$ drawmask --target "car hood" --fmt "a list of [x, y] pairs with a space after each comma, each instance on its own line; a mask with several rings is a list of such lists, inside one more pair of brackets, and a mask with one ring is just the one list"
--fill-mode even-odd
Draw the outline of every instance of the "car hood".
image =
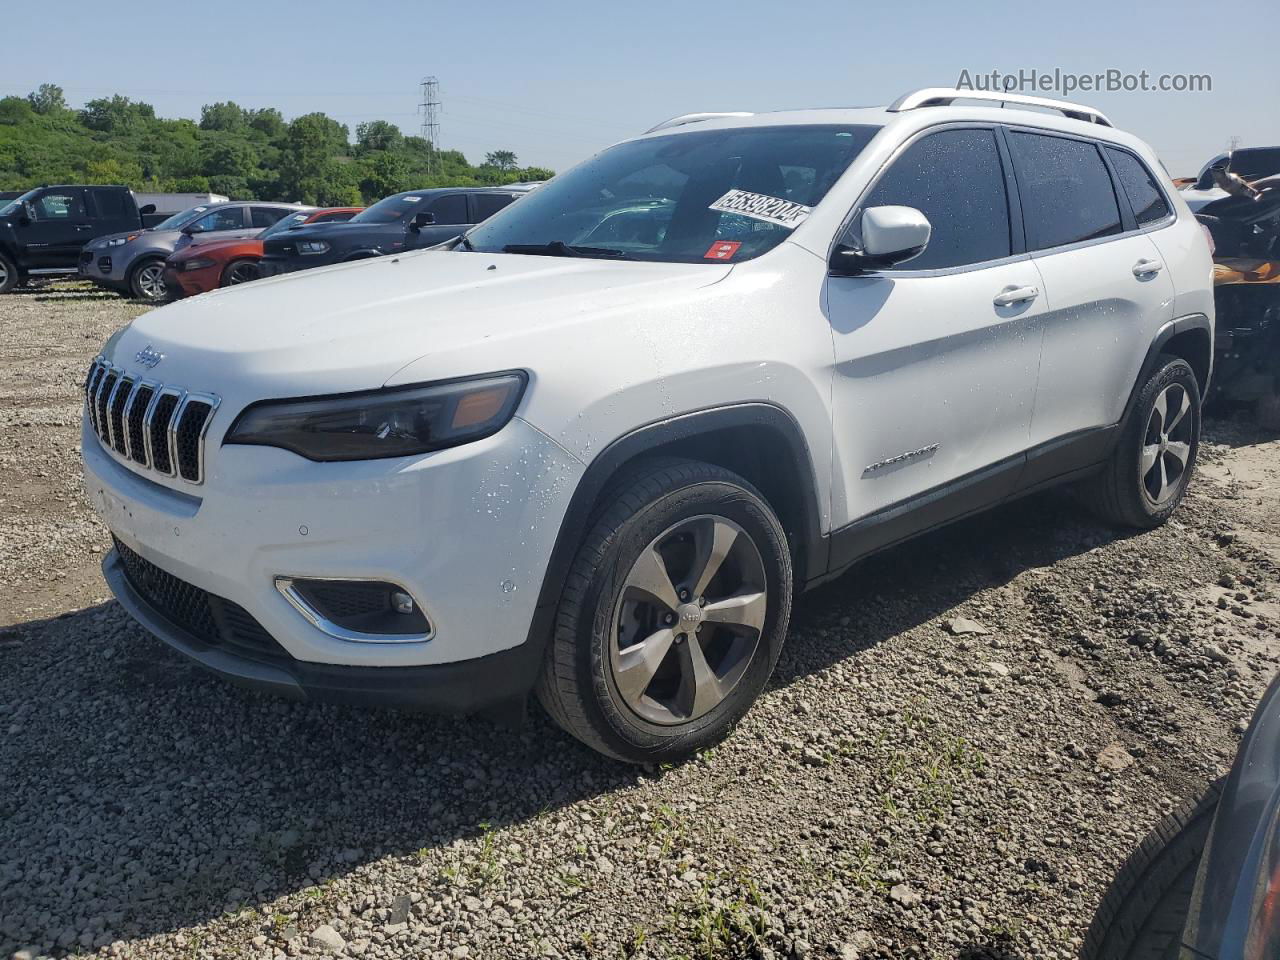
[[132, 237], [145, 240], [148, 244], [161, 245], [167, 244], [172, 245], [182, 235], [180, 230], [170, 230], [160, 231], [150, 228], [144, 229], [143, 228], [97, 237], [90, 246], [94, 249], [105, 247], [107, 241], [115, 239], [125, 239]]
[[344, 240], [369, 236], [383, 238], [390, 236], [400, 237], [404, 232], [404, 224], [399, 222], [387, 223], [362, 223], [338, 222], [309, 225], [304, 225], [269, 238], [265, 244], [267, 250], [275, 249], [309, 239], [322, 239], [340, 243]]
[[256, 244], [260, 249], [262, 241], [254, 237], [234, 239], [230, 238], [214, 239], [203, 241], [195, 241], [178, 249], [169, 258], [174, 261], [178, 261], [199, 255], [204, 255], [234, 248], [246, 247], [251, 248]]
[[[610, 323], [634, 323], [628, 313], [643, 302], [646, 316], [722, 279], [733, 267], [725, 264], [674, 264], [427, 250], [333, 266], [223, 289], [157, 309], [139, 317], [110, 343], [107, 358], [132, 373], [137, 353], [147, 347], [165, 356], [146, 376], [193, 390], [218, 393], [228, 405], [274, 396], [298, 396], [375, 388], [395, 381], [395, 374], [416, 360], [429, 357], [432, 379], [521, 366], [527, 363], [524, 341], [546, 336], [552, 330], [606, 319]], [[562, 328], [554, 335], [573, 342]]]

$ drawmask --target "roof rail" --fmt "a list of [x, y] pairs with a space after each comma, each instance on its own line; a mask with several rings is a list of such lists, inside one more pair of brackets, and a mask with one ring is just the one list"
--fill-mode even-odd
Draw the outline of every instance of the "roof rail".
[[950, 105], [957, 100], [977, 100], [997, 103], [1001, 106], [1031, 106], [1057, 110], [1066, 117], [1107, 126], [1113, 126], [1107, 117], [1095, 108], [1067, 101], [994, 91], [964, 90], [938, 87], [920, 89], [904, 94], [886, 108], [890, 112], [901, 112], [925, 107]]
[[710, 112], [692, 113], [674, 117], [656, 125], [645, 132], [647, 134], [661, 130], [703, 121], [726, 118], [736, 118], [753, 116], [752, 112], [737, 111], [739, 112]]

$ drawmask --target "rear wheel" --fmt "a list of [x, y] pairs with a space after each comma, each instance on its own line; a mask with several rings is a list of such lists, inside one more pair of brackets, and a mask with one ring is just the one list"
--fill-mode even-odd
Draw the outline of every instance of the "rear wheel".
[[164, 261], [158, 258], [151, 258], [136, 266], [130, 275], [129, 287], [135, 299], [158, 303], [168, 298], [168, 290], [164, 278]]
[[0, 253], [0, 294], [9, 292], [18, 285], [20, 278], [16, 265], [8, 256]]
[[559, 725], [593, 748], [623, 760], [645, 762], [679, 759], [715, 742], [727, 734], [759, 695], [772, 671], [783, 642], [791, 607], [792, 573], [786, 537], [772, 509], [745, 480], [721, 468], [695, 461], [662, 461], [642, 470], [616, 490], [576, 556], [561, 599], [555, 631], [539, 681], [537, 695]]
[[258, 262], [252, 259], [239, 259], [233, 261], [224, 269], [221, 280], [221, 286], [229, 286], [253, 281], [260, 278], [261, 274]]
[[1141, 387], [1133, 411], [1123, 427], [1114, 452], [1092, 484], [1092, 504], [1099, 514], [1115, 524], [1151, 529], [1166, 521], [1181, 501], [1194, 470], [1201, 426], [1201, 398], [1197, 380], [1191, 366], [1181, 358], [1162, 354], [1155, 371]]

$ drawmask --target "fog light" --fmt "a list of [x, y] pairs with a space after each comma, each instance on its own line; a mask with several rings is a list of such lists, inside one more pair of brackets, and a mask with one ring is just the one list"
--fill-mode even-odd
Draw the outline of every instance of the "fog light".
[[276, 587], [295, 608], [321, 630], [341, 639], [368, 642], [404, 642], [429, 640], [434, 632], [421, 607], [401, 585], [384, 581], [277, 577]]

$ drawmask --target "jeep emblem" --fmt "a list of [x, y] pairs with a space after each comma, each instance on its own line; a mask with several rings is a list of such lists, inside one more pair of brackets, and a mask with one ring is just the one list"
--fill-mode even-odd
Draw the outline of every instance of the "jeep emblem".
[[165, 356], [161, 353], [154, 350], [150, 344], [136, 353], [135, 359], [141, 364], [149, 369], [155, 367]]

